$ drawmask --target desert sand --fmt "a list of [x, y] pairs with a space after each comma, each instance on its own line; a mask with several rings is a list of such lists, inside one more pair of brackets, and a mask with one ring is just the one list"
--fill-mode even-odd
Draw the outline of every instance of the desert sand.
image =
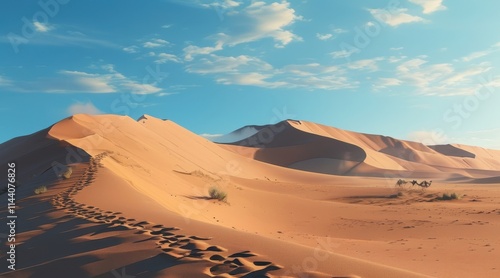
[[[16, 271], [8, 271], [6, 263], [6, 251], [0, 254], [2, 277], [500, 277], [500, 151], [461, 145], [430, 146], [383, 136], [351, 132], [304, 121], [287, 120], [273, 125], [259, 127], [251, 136], [232, 143], [216, 144], [172, 122], [145, 115], [136, 121], [126, 116], [107, 115], [93, 116], [81, 114], [72, 116], [34, 134], [13, 139], [0, 145], [0, 170], [6, 174], [7, 162], [16, 161], [18, 175], [17, 200]], [[425, 189], [410, 184], [395, 186], [397, 179], [433, 180], [432, 185]], [[208, 198], [209, 189], [214, 186], [227, 193], [226, 202]], [[2, 195], [1, 220], [7, 222], [6, 196]], [[459, 199], [442, 200], [444, 193], [455, 193]], [[45, 184], [47, 192], [35, 194], [34, 189]], [[73, 170], [69, 179], [61, 176], [69, 166]]]

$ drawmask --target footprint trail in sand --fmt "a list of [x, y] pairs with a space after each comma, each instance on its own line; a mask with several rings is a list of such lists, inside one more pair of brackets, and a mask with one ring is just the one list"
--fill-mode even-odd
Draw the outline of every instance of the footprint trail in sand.
[[[270, 277], [268, 273], [269, 272], [281, 269], [282, 267], [268, 261], [258, 260], [258, 255], [248, 251], [244, 251], [231, 254], [225, 248], [207, 243], [212, 238], [207, 238], [195, 236], [190, 236], [179, 234], [180, 229], [176, 227], [166, 227], [162, 225], [121, 216], [120, 212], [105, 211], [96, 207], [83, 204], [75, 201], [74, 197], [79, 191], [92, 184], [95, 179], [99, 169], [104, 166], [100, 162], [110, 154], [104, 152], [90, 159], [89, 165], [75, 183], [68, 189], [56, 195], [52, 200], [52, 204], [59, 209], [63, 209], [74, 216], [98, 223], [105, 223], [137, 230], [137, 233], [151, 236], [162, 251], [164, 253], [179, 260], [201, 260], [211, 263], [207, 270], [214, 277], [227, 277], [227, 275], [238, 277]], [[257, 258], [253, 262], [250, 258]]]

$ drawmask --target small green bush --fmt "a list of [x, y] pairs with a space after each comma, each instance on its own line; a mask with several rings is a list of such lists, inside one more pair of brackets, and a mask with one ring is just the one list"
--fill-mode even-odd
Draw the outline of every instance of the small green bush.
[[72, 169], [73, 168], [69, 167], [67, 169], [62, 175], [65, 179], [69, 179], [71, 177], [72, 173]]
[[39, 194], [45, 193], [47, 191], [47, 187], [45, 186], [40, 186], [36, 188], [35, 187], [34, 193], [38, 195]]
[[209, 189], [209, 195], [211, 199], [216, 199], [220, 201], [226, 201], [227, 199], [227, 193], [223, 191], [217, 187], [214, 186]]

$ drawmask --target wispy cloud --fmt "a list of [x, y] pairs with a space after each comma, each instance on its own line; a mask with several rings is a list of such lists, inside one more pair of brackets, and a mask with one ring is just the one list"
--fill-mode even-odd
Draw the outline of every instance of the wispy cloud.
[[438, 11], [447, 9], [447, 7], [443, 5], [443, 0], [409, 0], [410, 2], [420, 6], [423, 8], [423, 13], [425, 14], [429, 14]]
[[154, 56], [158, 57], [157, 58], [154, 62], [158, 64], [163, 64], [169, 62], [181, 63], [182, 62], [180, 58], [173, 54], [165, 53], [160, 53]]
[[394, 9], [390, 11], [383, 9], [367, 9], [370, 13], [376, 20], [384, 23], [392, 27], [396, 27], [402, 24], [406, 24], [416, 22], [425, 22], [425, 19], [421, 17], [408, 14], [408, 9], [404, 8], [400, 8], [398, 9]]
[[66, 111], [69, 115], [82, 114], [90, 114], [94, 115], [98, 114], [102, 114], [103, 112], [98, 109], [93, 103], [89, 101], [90, 102], [77, 102], [69, 106]]
[[336, 38], [335, 34], [336, 35], [344, 33], [347, 33], [348, 31], [341, 28], [332, 28], [331, 32], [322, 34], [323, 33], [316, 33], [316, 37], [320, 40], [326, 41], [327, 40], [334, 39]]
[[[481, 83], [479, 77], [489, 72], [492, 68], [490, 64], [486, 62], [469, 66], [465, 69], [457, 69], [456, 65], [449, 63], [432, 63], [425, 56], [420, 58], [419, 57], [407, 60], [400, 63], [396, 66], [393, 77], [380, 78], [373, 86], [375, 89], [379, 89], [394, 86], [403, 86], [414, 87], [415, 93], [427, 95], [445, 96], [460, 95], [467, 95], [472, 94], [486, 85]], [[487, 86], [493, 87], [500, 84], [495, 83], [497, 79], [493, 79]]]
[[380, 57], [375, 58], [359, 60], [351, 62], [346, 66], [350, 69], [359, 70], [377, 71], [379, 68], [377, 63], [384, 60], [384, 58]]
[[487, 56], [496, 52], [500, 51], [500, 42], [491, 46], [487, 49], [481, 51], [477, 51], [470, 54], [466, 56], [461, 58], [462, 61], [467, 62], [481, 58]]
[[324, 66], [317, 63], [288, 65], [281, 68], [275, 68], [268, 63], [258, 58], [249, 56], [242, 55], [234, 57], [230, 56], [219, 56], [212, 54], [187, 65], [187, 72], [208, 75], [212, 75], [217, 83], [228, 85], [239, 85], [254, 86], [270, 88], [296, 88], [330, 90], [347, 89], [357, 87], [359, 83], [348, 78], [345, 70], [335, 66]]
[[316, 37], [320, 40], [325, 41], [331, 39], [333, 36], [333, 34], [328, 33], [324, 34], [316, 33]]
[[34, 21], [33, 24], [34, 27], [37, 32], [41, 32], [44, 33], [49, 31], [54, 28], [53, 27], [46, 23], [42, 23], [37, 21]]
[[359, 50], [354, 48], [349, 50], [344, 50], [334, 51], [329, 53], [332, 57], [334, 59], [348, 58], [353, 54], [359, 52]]
[[219, 51], [223, 49], [223, 44], [219, 42], [213, 47], [202, 47], [191, 45], [188, 46], [183, 49], [184, 53], [184, 59], [187, 61], [192, 61], [196, 55], [207, 55], [217, 51]]
[[24, 92], [64, 93], [87, 93], [100, 94], [122, 92], [129, 92], [135, 94], [150, 94], [161, 93], [162, 89], [153, 84], [143, 84], [125, 76], [119, 72], [115, 70], [113, 65], [105, 65], [92, 72], [70, 70], [64, 70], [58, 71], [54, 77], [40, 79], [33, 81], [29, 81], [17, 82], [11, 81], [10, 86], [13, 91]]
[[[271, 38], [276, 42], [275, 47], [283, 47], [291, 42], [295, 40], [302, 40], [299, 36], [286, 29], [297, 20], [302, 18], [296, 14], [294, 9], [290, 8], [290, 3], [284, 0], [280, 3], [276, 2], [271, 4], [257, 1], [252, 3], [241, 11], [228, 16], [228, 23], [231, 27], [222, 38], [223, 44], [234, 45], [255, 41], [266, 38]], [[239, 27], [244, 26], [244, 28]]]
[[[290, 27], [295, 21], [303, 19], [296, 14], [294, 9], [290, 8], [290, 3], [285, 1], [268, 4], [260, 1], [256, 1], [241, 9], [235, 10], [227, 14], [223, 22], [225, 31], [214, 35], [210, 37], [215, 40], [214, 46], [203, 46], [190, 45], [184, 48], [184, 56], [187, 61], [192, 61], [196, 55], [207, 55], [222, 50], [226, 46], [235, 46], [241, 44], [253, 42], [268, 38], [273, 39], [277, 48], [281, 48], [294, 41], [300, 41], [303, 39], [286, 28]], [[195, 2], [203, 6], [212, 5], [225, 5], [234, 8], [239, 7], [241, 3], [234, 1], [227, 0], [216, 4], [206, 4]]]
[[157, 48], [166, 46], [170, 44], [171, 43], [167, 41], [162, 39], [154, 39], [143, 43], [143, 47], [148, 48]]
[[220, 1], [214, 1], [211, 3], [201, 3], [200, 1], [199, 5], [206, 8], [212, 8], [229, 9], [237, 7], [241, 5], [241, 2], [236, 1], [232, 0], [224, 0]]
[[441, 133], [435, 131], [425, 130], [421, 130], [419, 131], [415, 131], [408, 134], [407, 138], [408, 140], [421, 143], [425, 145], [434, 145], [450, 143], [450, 139], [446, 136]]
[[128, 53], [137, 53], [139, 48], [140, 47], [138, 47], [134, 45], [130, 46], [122, 48], [122, 50]]
[[12, 83], [12, 81], [7, 78], [0, 75], [0, 86], [10, 86]]
[[[56, 31], [53, 25], [42, 24], [40, 23], [36, 30], [38, 30], [34, 36], [28, 39], [23, 39], [18, 42], [20, 44], [42, 45], [53, 46], [63, 46], [86, 47], [97, 47], [114, 48], [118, 49], [121, 48], [119, 45], [104, 39], [95, 38], [81, 32], [74, 30], [63, 30], [63, 28], [58, 28]], [[0, 36], [0, 43], [12, 43], [8, 36]]]
[[373, 87], [375, 90], [384, 89], [389, 87], [398, 86], [402, 85], [403, 83], [404, 82], [399, 79], [395, 78], [380, 78], [374, 83]]

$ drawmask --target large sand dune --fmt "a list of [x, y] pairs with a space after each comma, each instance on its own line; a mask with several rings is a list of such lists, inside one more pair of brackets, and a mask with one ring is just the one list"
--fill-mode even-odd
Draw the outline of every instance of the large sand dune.
[[[215, 144], [170, 121], [165, 121], [146, 115], [136, 121], [128, 117], [109, 115], [97, 116], [75, 115], [37, 133], [0, 144], [1, 171], [9, 161], [16, 161], [21, 184], [18, 188], [17, 270], [9, 273], [2, 264], [1, 277], [115, 277], [124, 273], [138, 277], [492, 277], [500, 275], [498, 261], [500, 240], [497, 204], [500, 200], [500, 188], [490, 184], [451, 183], [453, 177], [468, 181], [500, 176], [500, 152], [461, 145], [428, 147], [421, 144], [380, 136], [355, 133], [307, 122], [288, 121], [242, 133], [250, 136], [233, 144]], [[418, 178], [423, 176], [443, 179], [426, 190], [394, 187], [398, 177]], [[208, 199], [208, 189], [214, 186], [228, 193], [227, 202]], [[461, 200], [440, 201], [439, 197], [450, 191], [461, 193]], [[48, 192], [38, 195], [33, 194], [33, 188], [46, 184]], [[61, 175], [69, 167], [74, 170], [70, 179], [63, 179]], [[4, 221], [8, 212], [3, 208], [0, 214]], [[0, 258], [5, 264], [5, 252]]]

